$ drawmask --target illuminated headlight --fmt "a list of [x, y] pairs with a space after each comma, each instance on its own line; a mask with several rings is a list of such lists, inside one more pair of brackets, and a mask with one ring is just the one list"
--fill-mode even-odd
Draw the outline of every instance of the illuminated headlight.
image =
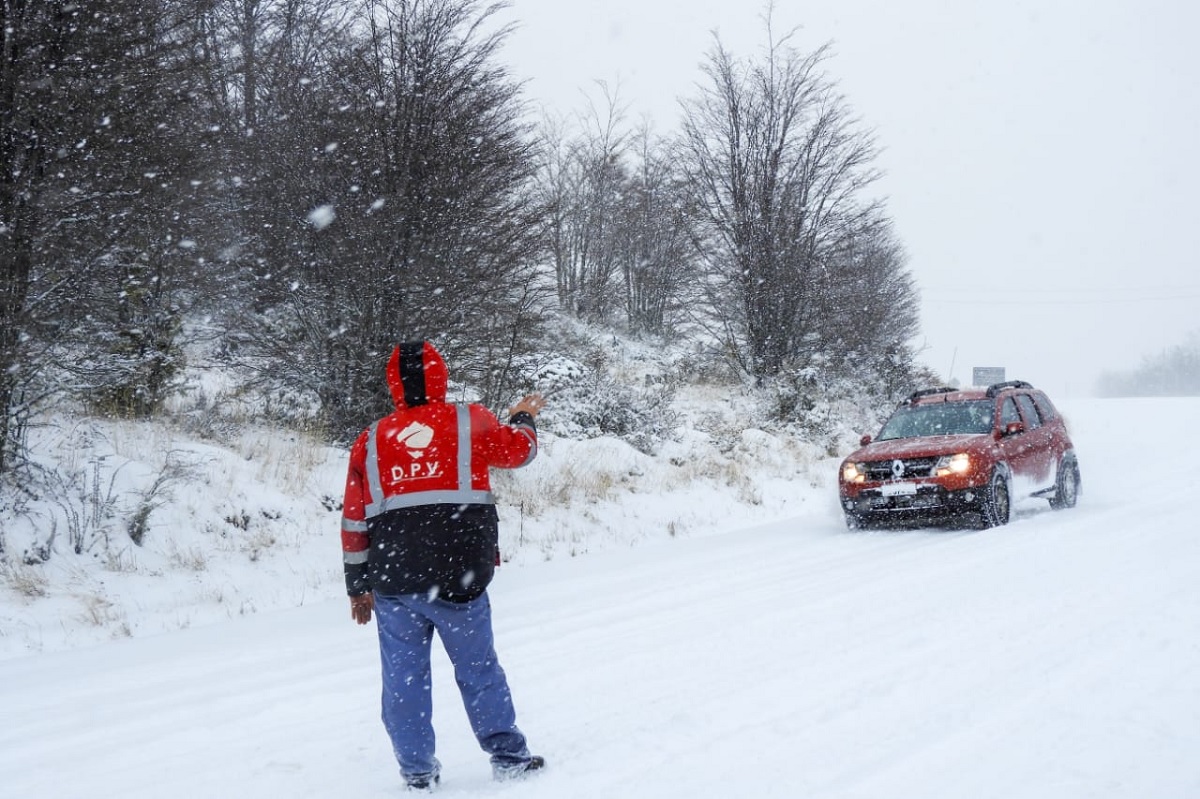
[[842, 466], [842, 476], [843, 482], [850, 483], [858, 483], [865, 482], [866, 478], [866, 470], [862, 464], [847, 462]]
[[970, 459], [967, 453], [959, 453], [953, 455], [943, 456], [939, 458], [934, 467], [933, 474], [939, 477], [955, 474], [964, 474], [970, 470]]

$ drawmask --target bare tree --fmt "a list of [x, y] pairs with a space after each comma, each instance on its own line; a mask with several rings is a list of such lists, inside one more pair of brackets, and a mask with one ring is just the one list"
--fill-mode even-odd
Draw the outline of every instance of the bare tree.
[[844, 100], [822, 70], [829, 51], [824, 47], [806, 55], [790, 45], [791, 34], [774, 40], [767, 20], [769, 44], [762, 62], [740, 63], [716, 40], [704, 69], [709, 81], [699, 97], [685, 102], [682, 143], [691, 204], [706, 260], [707, 322], [742, 368], [759, 381], [774, 377], [822, 352], [828, 343], [820, 334], [828, 320], [824, 277], [851, 250], [856, 239], [879, 215], [877, 204], [864, 197], [864, 191], [878, 176], [872, 165], [876, 150], [872, 137], [858, 129]]
[[215, 150], [208, 179], [219, 188], [219, 202], [206, 209], [211, 230], [222, 237], [216, 270], [221, 276], [213, 310], [234, 319], [261, 312], [287, 297], [299, 271], [295, 240], [304, 235], [304, 215], [323, 190], [322, 175], [328, 163], [321, 148], [338, 137], [330, 132], [344, 118], [336, 66], [355, 49], [353, 7], [342, 0], [204, 0], [191, 21], [197, 46], [196, 60], [203, 66], [203, 96], [209, 112]]
[[626, 316], [631, 330], [641, 332], [666, 333], [682, 300], [684, 288], [693, 280], [697, 254], [691, 232], [680, 171], [676, 168], [674, 154], [663, 141], [656, 139], [648, 127], [644, 126], [636, 133], [631, 151], [636, 155], [636, 164], [632, 170], [628, 186], [623, 193], [623, 205], [618, 227], [620, 239], [619, 256], [622, 272]]
[[539, 181], [539, 196], [547, 211], [543, 228], [543, 242], [553, 265], [559, 308], [573, 315], [590, 320], [604, 320], [616, 306], [619, 298], [620, 253], [625, 196], [629, 181], [625, 160], [630, 137], [623, 129], [623, 112], [616, 93], [600, 83], [605, 102], [602, 108], [589, 101], [588, 111], [579, 117], [579, 131], [569, 135], [559, 126], [550, 128], [545, 137], [547, 153]]
[[541, 305], [529, 275], [535, 257], [537, 212], [526, 191], [535, 165], [516, 84], [496, 59], [509, 28], [491, 24], [501, 5], [482, 7], [471, 0], [362, 0], [354, 5], [353, 34], [330, 58], [329, 69], [310, 78], [306, 90], [318, 112], [288, 123], [301, 139], [291, 151], [284, 234], [287, 283], [278, 300], [266, 305], [245, 351], [271, 380], [316, 397], [336, 439], [355, 435], [366, 420], [391, 406], [381, 376], [381, 362], [396, 341], [435, 338], [460, 377], [500, 396], [505, 370], [489, 360], [499, 352], [511, 354], [531, 343]]
[[812, 292], [820, 298], [820, 324], [814, 325], [811, 337], [812, 349], [822, 353], [827, 374], [855, 378], [853, 382], [877, 389], [889, 400], [911, 390], [915, 376], [919, 371], [914, 352], [909, 343], [919, 332], [919, 294], [906, 264], [904, 252], [886, 218], [869, 219], [826, 263], [816, 276]]

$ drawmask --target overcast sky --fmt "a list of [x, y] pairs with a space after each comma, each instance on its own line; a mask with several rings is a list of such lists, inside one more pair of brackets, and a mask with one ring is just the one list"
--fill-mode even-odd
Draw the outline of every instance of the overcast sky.
[[[1060, 395], [1089, 395], [1101, 370], [1134, 368], [1142, 358], [1183, 342], [1200, 324], [1200, 63], [1193, 44], [1200, 27], [1200, 4], [1188, 0], [975, 2], [968, 0], [778, 0], [773, 21], [777, 32], [800, 27], [795, 43], [806, 51], [831, 42], [829, 72], [883, 148], [878, 194], [885, 198], [922, 294], [922, 358], [941, 375], [968, 383], [974, 366], [1004, 366], [1009, 379], [1023, 378]], [[527, 81], [526, 98], [559, 115], [584, 109], [586, 96], [599, 98], [595, 80], [617, 86], [633, 117], [650, 116], [660, 134], [677, 129], [679, 97], [693, 94], [714, 30], [736, 56], [758, 56], [766, 39], [762, 10], [750, 0], [514, 0], [504, 16], [518, 25], [504, 54], [516, 77]]]

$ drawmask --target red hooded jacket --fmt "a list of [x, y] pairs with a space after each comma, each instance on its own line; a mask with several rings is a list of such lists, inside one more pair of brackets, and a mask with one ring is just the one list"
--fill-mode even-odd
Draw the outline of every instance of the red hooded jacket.
[[445, 361], [430, 342], [416, 342], [396, 346], [387, 365], [387, 380], [397, 410], [364, 430], [352, 445], [345, 489], [341, 533], [347, 591], [352, 597], [371, 591], [386, 595], [426, 594], [464, 603], [482, 594], [492, 578], [496, 561], [498, 520], [490, 484], [489, 468], [517, 468], [530, 462], [537, 453], [536, 429], [531, 415], [519, 412], [505, 426], [483, 405], [446, 403], [448, 372]]

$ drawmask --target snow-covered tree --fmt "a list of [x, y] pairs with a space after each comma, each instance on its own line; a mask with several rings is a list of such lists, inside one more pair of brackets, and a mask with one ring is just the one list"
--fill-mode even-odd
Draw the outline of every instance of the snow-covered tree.
[[[178, 29], [184, 5], [170, 0], [114, 0], [103, 5], [57, 2], [22, 3], [4, 0], [0, 9], [0, 473], [9, 466], [20, 421], [48, 387], [51, 367], [70, 367], [105, 349], [96, 326], [106, 326], [110, 342], [122, 340], [118, 355], [133, 369], [107, 373], [115, 380], [128, 382], [147, 362], [158, 358], [163, 347], [128, 346], [131, 339], [145, 332], [147, 318], [163, 319], [175, 301], [164, 287], [193, 265], [194, 255], [176, 232], [186, 219], [188, 205], [202, 186], [190, 169], [198, 136], [186, 113], [192, 102], [193, 76]], [[129, 274], [153, 263], [155, 285], [137, 300], [140, 315], [129, 313]], [[72, 386], [85, 392], [100, 385], [98, 373]], [[165, 323], [154, 335], [171, 337], [179, 328]]]
[[1188, 334], [1183, 343], [1164, 348], [1162, 352], [1144, 357], [1138, 367], [1127, 371], [1109, 371], [1102, 374], [1097, 382], [1097, 395], [1105, 397], [1134, 396], [1200, 396], [1200, 329]]

